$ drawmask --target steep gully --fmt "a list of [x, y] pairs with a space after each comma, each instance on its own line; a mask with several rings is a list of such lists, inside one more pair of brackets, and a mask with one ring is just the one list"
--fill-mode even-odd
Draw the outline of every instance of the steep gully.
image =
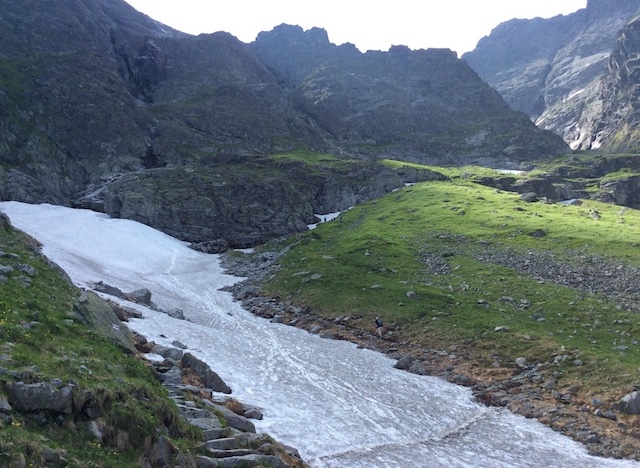
[[129, 322], [132, 329], [163, 345], [179, 340], [223, 377], [239, 399], [263, 409], [265, 418], [256, 425], [259, 431], [268, 432], [284, 443], [298, 448], [302, 456], [314, 467], [480, 466], [494, 467], [561, 466], [601, 467], [606, 466], [638, 466], [637, 462], [599, 458], [589, 455], [584, 447], [535, 421], [477, 403], [468, 389], [437, 378], [416, 375], [394, 369], [394, 362], [386, 356], [345, 341], [328, 340], [296, 328], [266, 321], [247, 312], [220, 288], [234, 284], [238, 279], [225, 274], [220, 266], [219, 257], [194, 251], [184, 243], [136, 222], [112, 218], [87, 210], [76, 210], [50, 205], [31, 205], [14, 202], [2, 202], [0, 209], [8, 214], [14, 226], [28, 233], [42, 243], [44, 254], [63, 268], [77, 285], [87, 288], [100, 280], [126, 291], [145, 287], [153, 292], [153, 301], [163, 310], [182, 309], [189, 320], [182, 321], [149, 309], [141, 309], [145, 318]]

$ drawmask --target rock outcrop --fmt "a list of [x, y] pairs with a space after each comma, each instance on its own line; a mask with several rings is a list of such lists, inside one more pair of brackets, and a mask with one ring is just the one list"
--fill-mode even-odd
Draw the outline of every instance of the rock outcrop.
[[638, 125], [640, 121], [640, 109], [638, 105], [640, 94], [640, 18], [636, 18], [627, 25], [620, 34], [616, 47], [609, 60], [607, 73], [603, 82], [601, 97], [603, 104], [602, 114], [598, 124], [593, 131], [592, 140], [592, 147], [602, 147], [610, 151], [620, 151], [631, 148], [637, 148], [640, 144], [640, 135], [638, 131]]
[[120, 321], [109, 305], [93, 292], [86, 292], [81, 295], [74, 304], [73, 310], [75, 315], [75, 319], [80, 323], [91, 328], [98, 334], [110, 340], [128, 354], [135, 354], [133, 337], [127, 326]]
[[609, 59], [621, 31], [627, 23], [640, 13], [640, 5], [634, 0], [588, 0], [586, 8], [569, 15], [545, 19], [537, 18], [529, 20], [514, 19], [497, 26], [489, 36], [480, 40], [475, 50], [464, 55], [463, 59], [486, 81], [497, 90], [513, 108], [527, 113], [540, 127], [554, 131], [575, 149], [592, 149], [594, 141], [592, 137], [601, 117], [603, 102], [601, 94], [601, 82], [606, 72]]
[[[253, 44], [244, 44], [228, 33], [193, 36], [180, 33], [135, 11], [123, 0], [51, 0], [33, 8], [23, 3], [0, 0], [2, 40], [0, 44], [0, 199], [51, 203], [103, 210], [113, 216], [131, 217], [191, 242], [243, 246], [304, 228], [315, 210], [330, 213], [398, 187], [399, 179], [373, 160], [389, 157], [419, 162], [504, 164], [566, 152], [567, 146], [553, 134], [539, 130], [522, 113], [516, 113], [462, 61], [448, 50], [412, 51], [405, 47], [363, 54], [351, 45], [331, 45], [324, 30], [282, 26], [261, 35]], [[298, 150], [328, 152], [343, 159], [369, 159], [367, 167], [327, 165], [324, 172], [309, 167], [289, 168], [262, 158], [253, 172], [251, 158]]]
[[[640, 177], [634, 173], [640, 169], [640, 158], [635, 155], [614, 155], [607, 157], [591, 157], [581, 161], [576, 157], [572, 157], [564, 164], [557, 164], [549, 172], [521, 177], [499, 174], [474, 178], [475, 182], [502, 190], [523, 194], [531, 201], [544, 200], [550, 202], [570, 201], [576, 199], [590, 199], [640, 210]], [[597, 190], [592, 189], [597, 186]]]
[[8, 401], [12, 407], [21, 412], [26, 412], [39, 410], [70, 414], [73, 410], [73, 396], [72, 387], [68, 385], [62, 385], [62, 382], [51, 384], [43, 382], [27, 384], [21, 381], [8, 386]]
[[173, 236], [193, 243], [198, 249], [210, 252], [222, 251], [229, 247], [247, 247], [262, 243], [273, 237], [307, 230], [307, 225], [315, 222], [314, 213], [327, 213], [344, 210], [359, 203], [381, 196], [404, 185], [400, 174], [377, 163], [366, 161], [334, 161], [326, 166], [319, 165], [311, 167], [299, 161], [279, 160], [255, 156], [247, 157], [229, 157], [196, 169], [191, 166], [172, 166], [128, 173], [79, 198], [73, 205], [105, 212], [111, 216], [136, 220], [161, 230]]

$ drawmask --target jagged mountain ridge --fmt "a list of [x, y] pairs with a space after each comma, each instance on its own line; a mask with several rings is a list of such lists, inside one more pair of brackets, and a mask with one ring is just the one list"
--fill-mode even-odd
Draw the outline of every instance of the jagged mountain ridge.
[[640, 3], [636, 0], [588, 0], [586, 8], [569, 15], [545, 19], [537, 18], [529, 20], [515, 19], [504, 23], [495, 28], [490, 35], [480, 40], [475, 50], [463, 55], [463, 59], [486, 81], [497, 90], [513, 108], [525, 112], [542, 128], [554, 131], [575, 149], [587, 149], [598, 148], [605, 144], [598, 135], [604, 102], [602, 94], [602, 80], [607, 73], [609, 58], [616, 45], [620, 32], [627, 23], [640, 13]]
[[[213, 224], [230, 224], [229, 230], [215, 235], [246, 239], [243, 243], [257, 242], [283, 230], [278, 221], [294, 212], [287, 225], [296, 229], [312, 219], [311, 208], [337, 209], [349, 201], [362, 201], [402, 184], [398, 176], [374, 163], [379, 158], [390, 157], [428, 163], [516, 163], [567, 151], [566, 145], [556, 135], [539, 130], [524, 115], [511, 111], [500, 96], [449, 50], [412, 51], [400, 46], [389, 51], [363, 54], [353, 47], [332, 45], [323, 30], [283, 26], [262, 35], [252, 44], [244, 44], [228, 33], [193, 36], [181, 33], [140, 14], [122, 0], [37, 0], [29, 3], [0, 1], [0, 199], [98, 208], [114, 216], [130, 217], [197, 242], [209, 242]], [[258, 178], [242, 176], [244, 157], [303, 149], [363, 160], [336, 178], [325, 174], [323, 183], [308, 181], [312, 187], [296, 205], [300, 190], [287, 182], [280, 197], [256, 200], [249, 212], [278, 213], [257, 232], [250, 214], [237, 219], [215, 217], [215, 213], [238, 211], [241, 207], [234, 191], [243, 183], [252, 183]], [[199, 197], [192, 200], [188, 191], [173, 189], [183, 178], [175, 176], [186, 168], [196, 176]], [[282, 177], [288, 169], [281, 167], [269, 172], [270, 177]], [[322, 196], [328, 192], [342, 194], [328, 203]], [[238, 170], [230, 173], [215, 168], [229, 164]], [[161, 194], [152, 203], [147, 194]]]
[[491, 164], [491, 159], [532, 159], [549, 151], [562, 151], [548, 134], [529, 131], [526, 115], [511, 113], [504, 101], [490, 88], [478, 80], [476, 74], [449, 49], [412, 50], [403, 46], [394, 46], [388, 52], [370, 51], [363, 54], [350, 44], [336, 46], [330, 43], [324, 30], [314, 29], [304, 32], [301, 27], [282, 25], [272, 31], [261, 33], [251, 45], [257, 56], [284, 82], [292, 87], [294, 105], [309, 116], [331, 135], [342, 151], [363, 157], [379, 154], [383, 146], [385, 156], [422, 163], [458, 164], [473, 161]]

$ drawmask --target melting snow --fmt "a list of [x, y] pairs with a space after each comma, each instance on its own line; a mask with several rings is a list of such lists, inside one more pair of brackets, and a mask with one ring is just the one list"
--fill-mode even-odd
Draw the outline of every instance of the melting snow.
[[526, 174], [527, 171], [521, 170], [501, 169], [495, 169], [495, 172], [507, 174], [519, 175]]
[[306, 225], [310, 229], [315, 229], [317, 226], [319, 224], [331, 221], [335, 219], [339, 216], [341, 212], [333, 212], [335, 213], [323, 214], [314, 214], [315, 217], [319, 219], [319, 222], [314, 224]]

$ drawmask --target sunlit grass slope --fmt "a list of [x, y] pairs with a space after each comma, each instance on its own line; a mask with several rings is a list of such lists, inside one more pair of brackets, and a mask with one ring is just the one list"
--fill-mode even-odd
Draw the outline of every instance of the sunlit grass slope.
[[602, 297], [526, 276], [515, 269], [499, 266], [483, 260], [482, 252], [488, 249], [522, 257], [553, 254], [557, 261], [570, 264], [581, 255], [595, 255], [624, 265], [640, 265], [640, 211], [588, 201], [579, 206], [522, 202], [518, 195], [499, 191], [458, 178], [448, 182], [427, 182], [404, 188], [385, 197], [354, 208], [332, 221], [304, 234], [281, 260], [281, 271], [266, 285], [270, 293], [311, 307], [314, 313], [325, 317], [350, 316], [363, 328], [371, 329], [374, 317], [380, 315], [398, 331], [397, 336], [424, 346], [443, 349], [456, 344], [487, 365], [511, 366], [517, 357], [526, 357], [529, 363], [553, 361], [555, 355], [571, 351], [584, 365], [567, 362], [558, 366], [565, 379], [575, 379], [604, 391], [638, 383], [637, 373], [640, 363], [640, 349], [636, 341], [640, 330], [640, 315], [617, 309], [617, 304]]

